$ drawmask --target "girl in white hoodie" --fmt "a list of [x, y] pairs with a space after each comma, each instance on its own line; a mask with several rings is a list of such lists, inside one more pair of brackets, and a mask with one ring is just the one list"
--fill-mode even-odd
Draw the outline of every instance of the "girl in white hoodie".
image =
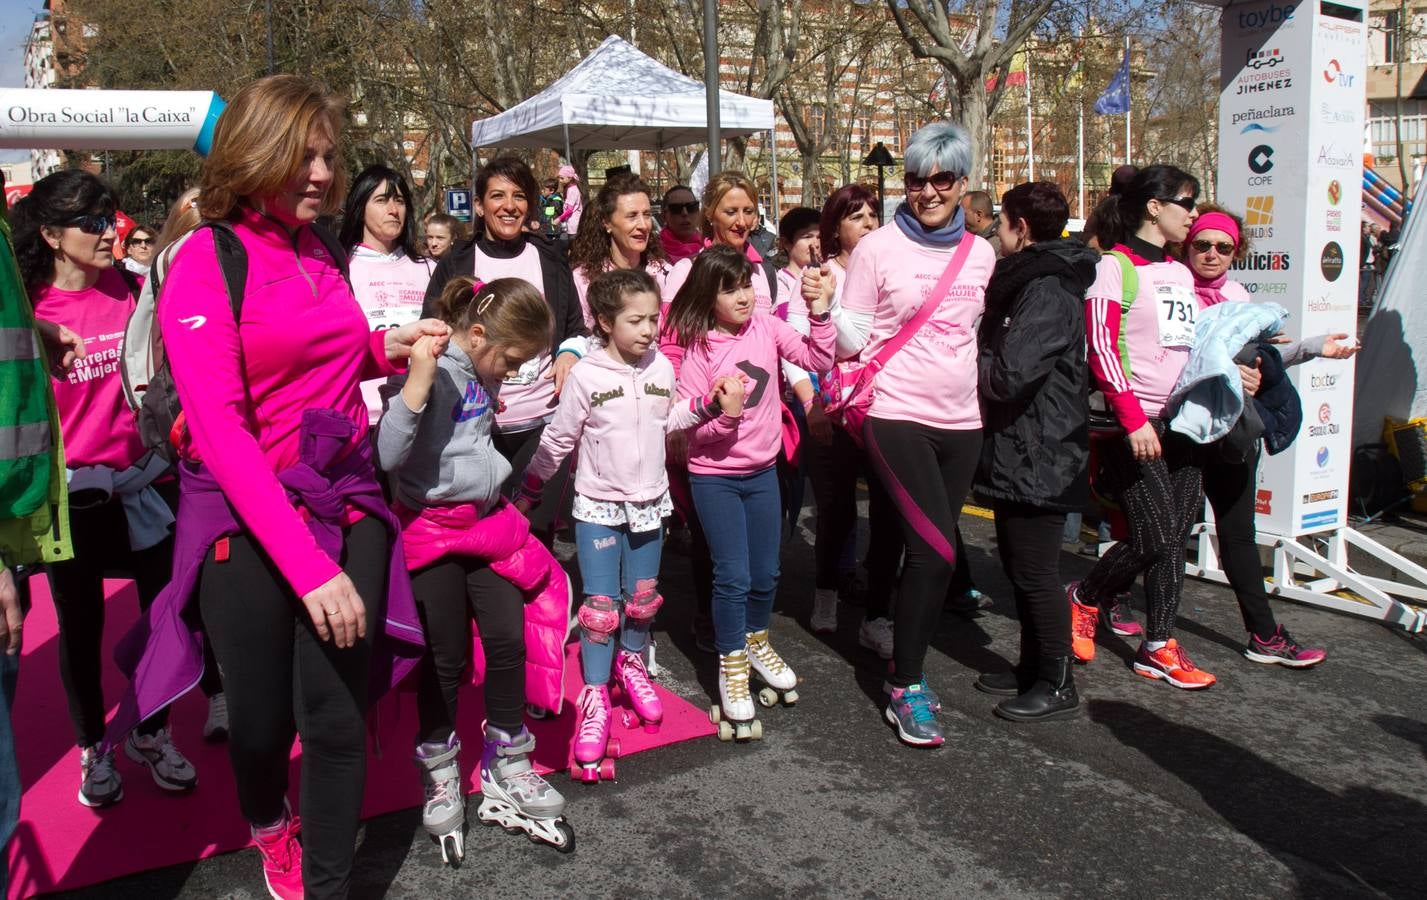
[[[643, 269], [622, 269], [601, 274], [592, 281], [587, 295], [596, 339], [591, 351], [571, 371], [557, 411], [525, 473], [518, 506], [524, 511], [539, 502], [543, 486], [578, 444], [573, 511], [579, 563], [586, 597], [579, 610], [582, 665], [586, 685], [577, 701], [580, 717], [573, 749], [578, 778], [598, 781], [609, 737], [611, 672], [648, 731], [657, 730], [663, 712], [642, 660], [653, 617], [663, 601], [656, 588], [662, 545], [662, 518], [672, 512], [665, 466], [665, 432], [687, 428], [721, 415], [735, 418], [742, 413], [743, 383], [735, 378], [720, 378], [707, 396], [679, 402], [673, 366], [656, 348], [659, 328], [659, 289]], [[619, 631], [617, 654], [612, 638]]]

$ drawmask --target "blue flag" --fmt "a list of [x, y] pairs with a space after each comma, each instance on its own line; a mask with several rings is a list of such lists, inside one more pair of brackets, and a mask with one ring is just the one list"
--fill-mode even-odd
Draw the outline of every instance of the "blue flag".
[[1128, 51], [1121, 65], [1107, 87], [1094, 104], [1094, 112], [1098, 114], [1119, 115], [1130, 111], [1130, 62]]

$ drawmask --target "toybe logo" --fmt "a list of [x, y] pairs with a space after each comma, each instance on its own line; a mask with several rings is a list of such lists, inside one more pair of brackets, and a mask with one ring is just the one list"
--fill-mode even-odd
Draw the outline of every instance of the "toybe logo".
[[1330, 282], [1336, 281], [1341, 274], [1344, 262], [1342, 249], [1337, 242], [1329, 242], [1323, 249], [1320, 261], [1321, 270], [1324, 277]]
[[1282, 4], [1272, 3], [1265, 7], [1238, 14], [1238, 26], [1243, 29], [1250, 29], [1255, 30], [1292, 21], [1296, 4]]
[[1338, 59], [1331, 59], [1323, 72], [1323, 77], [1327, 83], [1335, 85], [1340, 88], [1351, 88], [1356, 81], [1357, 75], [1343, 71]]

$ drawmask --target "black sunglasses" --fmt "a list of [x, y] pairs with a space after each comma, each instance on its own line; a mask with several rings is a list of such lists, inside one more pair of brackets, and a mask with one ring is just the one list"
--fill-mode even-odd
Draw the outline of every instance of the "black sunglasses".
[[1156, 198], [1159, 202], [1173, 204], [1179, 206], [1188, 212], [1193, 212], [1196, 206], [1196, 201], [1194, 197], [1188, 197], [1164, 198]]
[[115, 228], [117, 223], [113, 216], [81, 215], [63, 223], [66, 227], [78, 227], [82, 232], [92, 235], [101, 235], [111, 229]]
[[1213, 242], [1206, 240], [1201, 239], [1192, 241], [1192, 246], [1194, 250], [1200, 253], [1207, 253], [1212, 247], [1219, 255], [1227, 257], [1231, 255], [1236, 249], [1235, 244], [1228, 242]]
[[942, 171], [925, 178], [911, 173], [904, 174], [904, 186], [909, 193], [920, 193], [929, 182], [935, 190], [943, 192], [951, 190], [961, 178], [952, 172]]
[[134, 246], [138, 245], [147, 246], [153, 246], [155, 243], [155, 239], [151, 237], [147, 237], [145, 238], [132, 238], [126, 241], [126, 246]]
[[667, 204], [666, 209], [671, 212], [678, 214], [692, 214], [698, 211], [699, 207], [699, 203], [695, 201], [686, 203], [671, 203]]

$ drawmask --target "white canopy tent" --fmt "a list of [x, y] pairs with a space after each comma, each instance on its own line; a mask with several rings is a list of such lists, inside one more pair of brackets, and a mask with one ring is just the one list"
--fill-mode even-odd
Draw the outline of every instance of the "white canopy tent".
[[[472, 147], [531, 148], [564, 147], [567, 160], [574, 149], [663, 150], [707, 141], [705, 84], [666, 67], [617, 36], [609, 36], [586, 58], [540, 93], [495, 116], [473, 122], [471, 133]], [[725, 137], [742, 137], [765, 131], [770, 134], [773, 215], [778, 207], [774, 102], [719, 90], [720, 133]]]

